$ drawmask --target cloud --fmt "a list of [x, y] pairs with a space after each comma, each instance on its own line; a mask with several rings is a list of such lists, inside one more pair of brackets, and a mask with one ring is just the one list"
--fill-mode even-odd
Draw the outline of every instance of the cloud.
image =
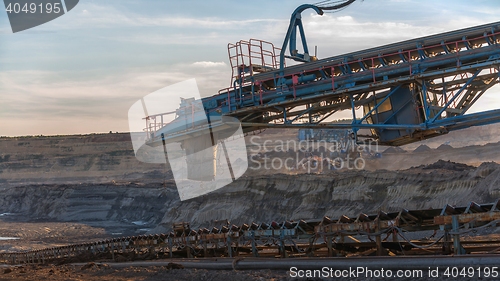
[[181, 27], [185, 28], [188, 27], [194, 27], [204, 29], [238, 29], [242, 27], [247, 26], [263, 23], [270, 23], [279, 22], [283, 20], [269, 19], [262, 19], [240, 20], [226, 20], [219, 18], [204, 18], [178, 17], [165, 17], [161, 18], [141, 17], [136, 17], [137, 21], [134, 21], [134, 24], [140, 26], [158, 26]]
[[228, 30], [265, 23], [272, 23], [284, 21], [280, 19], [265, 18], [232, 20], [228, 20], [224, 18], [214, 17], [205, 17], [183, 16], [168, 14], [152, 15], [150, 14], [146, 15], [130, 10], [121, 10], [112, 5], [91, 3], [87, 2], [79, 5], [82, 10], [72, 11], [72, 16], [62, 21], [54, 22], [53, 26], [59, 29], [71, 29], [77, 27], [94, 28], [98, 27], [102, 28], [127, 27], [181, 27], [184, 29], [190, 28], [203, 29], [219, 29]]
[[[230, 86], [230, 70], [227, 64], [222, 62], [201, 61], [197, 62], [173, 65], [161, 69], [137, 68], [121, 72], [116, 72], [100, 77], [72, 79], [61, 79], [61, 73], [52, 71], [6, 71], [0, 72], [0, 118], [0, 135], [66, 134], [96, 132], [121, 131], [128, 131], [127, 113], [129, 108], [134, 102], [150, 93], [169, 85], [184, 81], [192, 78], [196, 78], [201, 95], [206, 96], [215, 95], [220, 89]], [[178, 99], [171, 102], [178, 103]]]
[[[272, 18], [269, 12], [260, 14], [239, 13], [240, 19], [236, 20], [221, 17], [208, 17], [201, 11], [190, 11], [183, 15], [146, 11], [138, 11], [119, 5], [108, 5], [103, 1], [87, 2], [81, 3], [69, 15], [32, 30], [39, 37], [27, 37], [27, 33], [14, 37], [2, 37], [0, 41], [2, 68], [0, 74], [0, 134], [69, 133], [124, 131], [128, 129], [127, 116], [128, 108], [138, 99], [160, 88], [195, 77], [202, 96], [215, 95], [220, 88], [229, 87], [231, 71], [227, 58], [226, 44], [244, 39], [257, 38], [272, 42], [280, 48], [290, 19], [287, 15], [280, 14], [279, 19]], [[441, 6], [433, 8], [431, 15], [414, 9], [402, 0], [392, 0], [390, 5], [384, 7], [367, 1], [338, 13], [319, 16], [311, 12], [303, 12], [303, 21], [310, 49], [317, 45], [320, 58], [341, 54], [437, 33], [485, 23], [498, 14], [498, 7], [484, 10], [487, 5], [469, 5], [474, 12], [482, 15], [459, 12], [455, 5], [445, 11]], [[0, 33], [12, 35], [10, 30], [2, 27]], [[40, 33], [48, 31], [57, 33], [49, 36]], [[37, 39], [36, 49], [32, 46], [33, 38]], [[401, 6], [412, 11], [400, 11]], [[79, 59], [71, 59], [77, 52]], [[494, 99], [488, 104], [498, 104]]]
[[336, 17], [330, 14], [321, 16], [317, 15], [311, 15], [305, 20], [307, 36], [309, 42], [315, 42], [320, 48], [329, 47], [339, 49], [342, 53], [395, 42], [427, 35], [439, 31], [440, 27], [430, 26], [414, 26], [410, 24], [402, 22], [384, 21], [378, 22], [362, 21], [352, 16], [346, 16]]
[[226, 66], [228, 65], [224, 62], [220, 62], [204, 61], [197, 61], [199, 62], [195, 62], [191, 65], [198, 67], [202, 67], [206, 68], [211, 67], [217, 67]]

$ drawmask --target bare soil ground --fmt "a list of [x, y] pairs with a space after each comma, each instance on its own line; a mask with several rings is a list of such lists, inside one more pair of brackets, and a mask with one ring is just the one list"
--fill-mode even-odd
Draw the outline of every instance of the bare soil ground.
[[65, 265], [61, 266], [47, 265], [34, 265], [15, 267], [7, 267], [0, 271], [0, 280], [52, 280], [57, 281], [61, 280], [74, 281], [78, 281], [82, 280], [89, 281], [139, 280], [144, 281], [183, 280], [201, 280], [212, 281], [229, 280], [233, 281], [254, 280], [287, 280], [287, 272], [273, 272], [269, 270], [255, 271], [223, 271], [207, 270], [185, 269], [172, 269], [168, 267], [139, 267], [113, 268], [105, 264], [99, 264], [89, 263], [85, 265]]
[[39, 249], [67, 245], [73, 243], [80, 243], [82, 240], [87, 241], [100, 240], [111, 237], [103, 228], [92, 227], [88, 225], [80, 223], [58, 222], [11, 222], [0, 219], [0, 237], [9, 238], [9, 237], [19, 239], [8, 239], [4, 240], [0, 239], [0, 251], [12, 252]]
[[[412, 280], [429, 281], [439, 279], [426, 276], [419, 278], [360, 278], [342, 278], [324, 279], [311, 277], [309, 278], [292, 278], [289, 271], [253, 270], [246, 271], [230, 270], [179, 269], [173, 269], [169, 266], [144, 267], [138, 266], [133, 266], [122, 268], [114, 268], [106, 264], [89, 263], [82, 265], [65, 265], [61, 266], [47, 265], [34, 265], [14, 267], [7, 267], [0, 270], [0, 280], [31, 280], [78, 281], [112, 281], [119, 280], [162, 281], [167, 280], [171, 281], [182, 280], [221, 281], [221, 280], [240, 281], [253, 280], [257, 281], [300, 280], [314, 281], [315, 280], [329, 280], [358, 281], [362, 280], [383, 281], [389, 280], [408, 281]], [[444, 278], [447, 280], [462, 281], [477, 280], [495, 280], [491, 278], [478, 278], [459, 277], [455, 278]], [[427, 269], [422, 269], [424, 273]]]

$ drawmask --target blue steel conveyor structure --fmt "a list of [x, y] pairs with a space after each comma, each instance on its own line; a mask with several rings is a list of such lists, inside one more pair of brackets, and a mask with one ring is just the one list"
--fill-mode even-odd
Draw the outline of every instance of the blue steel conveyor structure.
[[[351, 129], [358, 142], [375, 140], [384, 145], [402, 145], [445, 134], [451, 131], [500, 121], [500, 109], [470, 114], [466, 113], [487, 90], [499, 82], [500, 68], [500, 22], [493, 23], [424, 37], [323, 59], [319, 59], [309, 53], [302, 23], [301, 12], [309, 8], [321, 15], [325, 9], [343, 8], [356, 0], [350, 0], [334, 7], [320, 7], [312, 5], [302, 5], [292, 14], [290, 25], [281, 49], [266, 41], [253, 39], [227, 45], [232, 71], [231, 87], [222, 90], [216, 95], [202, 99], [203, 108], [194, 106], [187, 100], [182, 101], [175, 120], [169, 124], [157, 123], [159, 115], [147, 117], [150, 138], [149, 145], [161, 145], [163, 137], [167, 141], [178, 141], [191, 136], [203, 126], [181, 126], [174, 130], [164, 130], [177, 123], [184, 123], [195, 112], [204, 114], [208, 117], [210, 130], [214, 130], [225, 125], [224, 116], [235, 117], [240, 121], [244, 132], [273, 127], [282, 128], [316, 128]], [[331, 121], [331, 115], [343, 111], [352, 112], [352, 124], [338, 124]], [[297, 51], [297, 39], [300, 34], [303, 52]], [[291, 66], [285, 66], [285, 59], [301, 62]]]

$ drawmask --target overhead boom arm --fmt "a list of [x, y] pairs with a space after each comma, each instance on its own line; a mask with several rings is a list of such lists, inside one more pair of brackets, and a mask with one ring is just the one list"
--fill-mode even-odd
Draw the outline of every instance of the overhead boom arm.
[[[319, 7], [315, 5], [309, 4], [305, 4], [300, 6], [293, 12], [291, 17], [290, 22], [280, 54], [280, 69], [284, 69], [284, 59], [289, 58], [301, 62], [306, 62], [315, 61], [316, 57], [310, 55], [307, 43], [303, 26], [302, 21], [301, 13], [308, 9], [312, 9], [319, 15], [323, 15], [325, 10], [337, 10], [346, 7], [357, 0], [349, 0], [338, 5]], [[304, 52], [302, 55], [297, 49], [297, 28], [300, 34], [302, 46]], [[289, 44], [289, 50], [290, 56], [285, 55], [287, 47]]]

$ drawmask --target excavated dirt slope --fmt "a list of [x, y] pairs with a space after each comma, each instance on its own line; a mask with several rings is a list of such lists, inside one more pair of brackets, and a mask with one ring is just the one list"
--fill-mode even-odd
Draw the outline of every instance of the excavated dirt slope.
[[164, 166], [142, 163], [136, 160], [128, 132], [119, 134], [101, 134], [66, 136], [36, 136], [26, 137], [0, 138], [0, 184], [14, 186], [31, 184], [72, 183], [90, 182], [95, 183], [131, 180], [141, 178], [154, 179], [155, 175], [146, 173], [153, 171], [163, 171]]
[[[403, 147], [403, 151], [383, 152], [381, 157], [365, 156], [366, 166], [364, 170], [324, 170], [309, 174], [304, 170], [251, 170], [235, 182], [211, 194], [185, 201], [180, 201], [172, 176], [165, 166], [140, 163], [135, 159], [128, 134], [110, 134], [77, 136], [0, 138], [0, 219], [5, 227], [0, 228], [0, 236], [21, 239], [0, 241], [0, 250], [36, 248], [73, 242], [76, 236], [80, 240], [104, 237], [133, 235], [170, 230], [173, 222], [190, 222], [193, 227], [208, 226], [219, 220], [229, 220], [234, 223], [242, 223], [320, 218], [324, 216], [337, 217], [341, 215], [355, 216], [361, 212], [373, 213], [379, 210], [396, 211], [402, 209], [442, 208], [445, 204], [464, 205], [471, 201], [486, 203], [500, 198], [500, 166], [494, 162], [500, 161], [497, 127], [489, 127], [480, 133], [474, 128], [462, 131], [462, 135], [447, 136], [426, 141], [426, 149], [415, 150], [420, 144]], [[259, 135], [260, 145], [264, 140], [296, 139], [296, 131], [287, 130], [283, 132], [270, 131]], [[247, 143], [249, 151], [260, 161], [265, 157], [283, 157], [283, 152], [265, 152], [256, 141]], [[48, 230], [39, 223], [49, 223]], [[484, 144], [489, 138], [494, 143]]]
[[493, 163], [486, 163], [476, 167], [450, 162], [440, 161], [432, 165], [417, 167], [403, 171], [379, 171], [375, 173], [367, 171], [354, 172], [333, 172], [321, 175], [294, 175], [254, 176], [244, 177], [229, 185], [208, 195], [185, 201], [180, 201], [174, 184], [170, 180], [165, 187], [162, 183], [142, 185], [135, 184], [119, 185], [97, 184], [59, 185], [35, 185], [4, 188], [0, 200], [0, 213], [10, 213], [7, 217], [13, 220], [78, 222], [104, 228], [108, 234], [117, 233], [128, 234], [151, 230], [157, 232], [169, 230], [173, 222], [185, 221], [190, 222], [193, 227], [208, 226], [218, 220], [229, 220], [235, 223], [241, 223], [321, 218], [325, 215], [336, 217], [343, 215], [353, 216], [362, 212], [373, 213], [381, 209], [387, 211], [397, 211], [404, 207], [408, 209], [440, 208], [446, 204], [457, 205], [464, 205], [471, 201], [484, 202], [491, 202], [500, 197], [500, 165]]
[[[140, 163], [135, 159], [128, 134], [112, 134], [77, 136], [0, 138], [0, 251], [20, 251], [103, 239], [108, 237], [127, 236], [153, 232], [170, 231], [172, 223], [181, 221], [188, 222], [194, 227], [208, 226], [222, 220], [229, 220], [235, 224], [255, 222], [307, 219], [317, 219], [326, 215], [334, 218], [343, 215], [355, 216], [361, 212], [374, 213], [379, 210], [396, 211], [404, 209], [442, 208], [445, 204], [464, 205], [471, 201], [486, 203], [500, 199], [500, 139], [497, 125], [479, 128], [473, 128], [424, 142], [405, 146], [400, 150], [390, 150], [380, 156], [363, 155], [366, 164], [363, 170], [314, 170], [309, 173], [304, 169], [250, 169], [244, 176], [228, 186], [207, 195], [181, 202], [171, 175], [166, 166]], [[216, 271], [158, 268], [159, 267], [113, 269], [105, 265], [91, 264], [81, 266], [38, 266], [4, 267], [0, 280], [28, 280], [39, 279], [62, 280], [171, 280], [221, 280], [289, 280], [287, 272], [253, 271]], [[257, 162], [251, 163], [252, 168], [267, 157], [276, 158], [288, 156], [292, 151], [267, 151], [262, 142], [269, 140], [273, 143], [280, 140], [296, 138], [296, 131], [287, 130], [283, 132], [266, 132], [248, 146], [248, 150]], [[302, 153], [300, 157], [319, 157], [320, 152]], [[378, 148], [379, 153], [388, 148]]]

